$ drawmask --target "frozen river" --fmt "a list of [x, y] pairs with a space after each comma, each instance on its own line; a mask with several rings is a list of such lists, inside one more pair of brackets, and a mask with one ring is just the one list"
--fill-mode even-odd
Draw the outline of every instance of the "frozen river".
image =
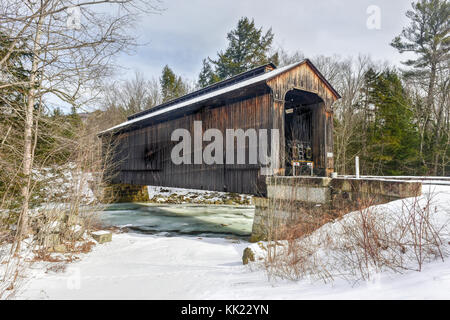
[[101, 221], [107, 226], [127, 227], [131, 231], [148, 234], [163, 234], [167, 236], [184, 235], [192, 235], [206, 237], [218, 237], [229, 236], [243, 238], [248, 237], [251, 233], [252, 225], [254, 214], [254, 207], [250, 206], [214, 205], [182, 204], [149, 204], [128, 203], [124, 204], [114, 204], [107, 207], [99, 216]]

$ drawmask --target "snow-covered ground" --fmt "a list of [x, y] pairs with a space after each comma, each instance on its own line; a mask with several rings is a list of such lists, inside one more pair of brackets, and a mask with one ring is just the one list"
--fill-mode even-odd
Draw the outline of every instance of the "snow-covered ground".
[[[407, 271], [403, 274], [393, 273], [381, 273], [372, 277], [370, 281], [362, 281], [355, 283], [340, 279], [328, 284], [303, 280], [297, 282], [286, 280], [269, 281], [264, 270], [253, 265], [247, 266], [242, 265], [242, 252], [250, 244], [241, 240], [222, 238], [207, 238], [180, 236], [148, 235], [133, 233], [113, 234], [113, 242], [96, 246], [92, 252], [82, 256], [80, 260], [67, 265], [67, 269], [59, 272], [46, 270], [51, 264], [41, 262], [33, 264], [14, 297], [18, 299], [450, 299], [450, 259], [438, 260], [424, 264], [422, 272]], [[434, 189], [438, 197], [439, 208], [450, 207], [450, 187], [440, 186]], [[430, 186], [424, 186], [424, 193], [430, 192]]]
[[82, 204], [91, 204], [96, 201], [96, 197], [90, 185], [95, 185], [95, 175], [90, 172], [84, 172], [77, 169], [74, 163], [70, 163], [63, 167], [59, 166], [48, 167], [33, 170], [33, 178], [38, 182], [39, 192], [34, 197], [36, 201], [45, 203], [47, 206], [49, 202], [54, 202], [58, 203], [70, 201], [70, 197], [79, 196]]
[[45, 273], [45, 269], [39, 263], [34, 265], [26, 282], [18, 291], [15, 298], [20, 299], [443, 299], [450, 299], [450, 260], [427, 264], [422, 272], [409, 272], [403, 275], [387, 276], [382, 275], [377, 279], [352, 286], [348, 281], [340, 280], [331, 284], [286, 281], [269, 282], [263, 271], [253, 271], [241, 263], [242, 251], [248, 244], [244, 242], [238, 243], [224, 239], [205, 238], [148, 236], [136, 234], [120, 234], [114, 236], [113, 242], [97, 247], [81, 261], [72, 263], [64, 273]]

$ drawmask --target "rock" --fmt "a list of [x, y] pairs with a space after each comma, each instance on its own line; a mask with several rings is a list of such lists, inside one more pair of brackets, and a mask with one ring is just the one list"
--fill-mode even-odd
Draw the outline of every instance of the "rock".
[[71, 241], [75, 241], [81, 239], [83, 235], [85, 230], [84, 229], [82, 226], [77, 224], [72, 226], [65, 232], [64, 236], [67, 240]]
[[244, 250], [242, 260], [244, 265], [248, 264], [250, 262], [254, 262], [255, 260], [255, 255], [251, 248], [249, 247], [248, 247]]
[[73, 215], [67, 215], [66, 217], [66, 221], [67, 225], [71, 226], [76, 225], [83, 225], [83, 219], [82, 219], [77, 215]]
[[67, 250], [66, 246], [63, 244], [59, 244], [54, 246], [52, 251], [58, 253], [65, 253]]
[[252, 232], [252, 234], [249, 240], [249, 242], [254, 243], [261, 241], [266, 240], [266, 237], [262, 235], [258, 234], [255, 234], [255, 232]]
[[99, 231], [93, 232], [91, 234], [95, 241], [96, 240], [100, 244], [112, 241], [112, 233], [108, 231], [104, 231], [103, 230]]
[[43, 244], [46, 247], [52, 247], [56, 246], [60, 244], [60, 239], [59, 234], [53, 233], [51, 234], [49, 234], [44, 237]]

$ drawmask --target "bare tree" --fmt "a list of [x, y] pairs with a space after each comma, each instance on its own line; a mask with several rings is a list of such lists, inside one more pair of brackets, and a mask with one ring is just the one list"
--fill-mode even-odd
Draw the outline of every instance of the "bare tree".
[[113, 82], [113, 83], [104, 85], [102, 96], [104, 97], [102, 105], [104, 112], [113, 111], [115, 114], [114, 118], [104, 114], [106, 127], [115, 125], [120, 122], [125, 121], [127, 116], [154, 107], [162, 102], [161, 92], [158, 80], [155, 77], [148, 81], [141, 72], [136, 71], [132, 79]]
[[305, 57], [303, 53], [299, 51], [289, 52], [283, 48], [279, 48], [277, 52], [278, 57], [279, 61], [279, 66], [277, 67], [282, 67], [287, 65], [301, 61], [301, 60], [305, 59]]
[[30, 73], [28, 78], [2, 83], [1, 89], [20, 85], [24, 87], [26, 92], [24, 100], [17, 106], [24, 119], [23, 151], [21, 170], [21, 183], [22, 205], [16, 236], [17, 241], [16, 252], [20, 249], [20, 239], [27, 234], [31, 180], [36, 143], [39, 132], [39, 110], [45, 100], [68, 104], [76, 107], [87, 103], [97, 96], [101, 79], [111, 74], [113, 67], [113, 58], [117, 53], [126, 51], [136, 45], [136, 41], [129, 31], [140, 14], [153, 12], [158, 10], [153, 1], [136, 0], [5, 0], [0, 5], [0, 32], [8, 38], [9, 42], [0, 57], [0, 68], [2, 74], [10, 73], [8, 60], [19, 52], [27, 52], [29, 56], [28, 66]]
[[335, 117], [337, 121], [335, 128], [335, 138], [336, 170], [342, 174], [346, 174], [349, 166], [351, 166], [354, 156], [359, 154], [349, 154], [349, 148], [350, 144], [364, 139], [364, 131], [359, 130], [366, 122], [365, 108], [361, 105], [363, 101], [363, 97], [364, 77], [368, 69], [374, 65], [369, 56], [360, 56], [353, 58], [342, 59], [337, 56], [331, 57], [326, 57], [320, 56], [314, 59], [317, 66], [324, 74], [342, 96], [333, 106]]

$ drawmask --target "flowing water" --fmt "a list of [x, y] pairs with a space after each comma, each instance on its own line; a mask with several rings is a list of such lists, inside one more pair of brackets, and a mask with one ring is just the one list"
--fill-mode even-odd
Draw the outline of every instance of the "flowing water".
[[254, 214], [254, 207], [250, 206], [208, 205], [180, 204], [152, 204], [129, 203], [125, 204], [115, 204], [108, 206], [105, 210], [100, 213], [99, 217], [106, 226], [126, 227], [132, 231], [149, 234], [163, 234], [167, 236], [184, 235], [192, 235], [206, 237], [223, 237], [228, 236], [242, 238], [247, 238], [251, 233]]

